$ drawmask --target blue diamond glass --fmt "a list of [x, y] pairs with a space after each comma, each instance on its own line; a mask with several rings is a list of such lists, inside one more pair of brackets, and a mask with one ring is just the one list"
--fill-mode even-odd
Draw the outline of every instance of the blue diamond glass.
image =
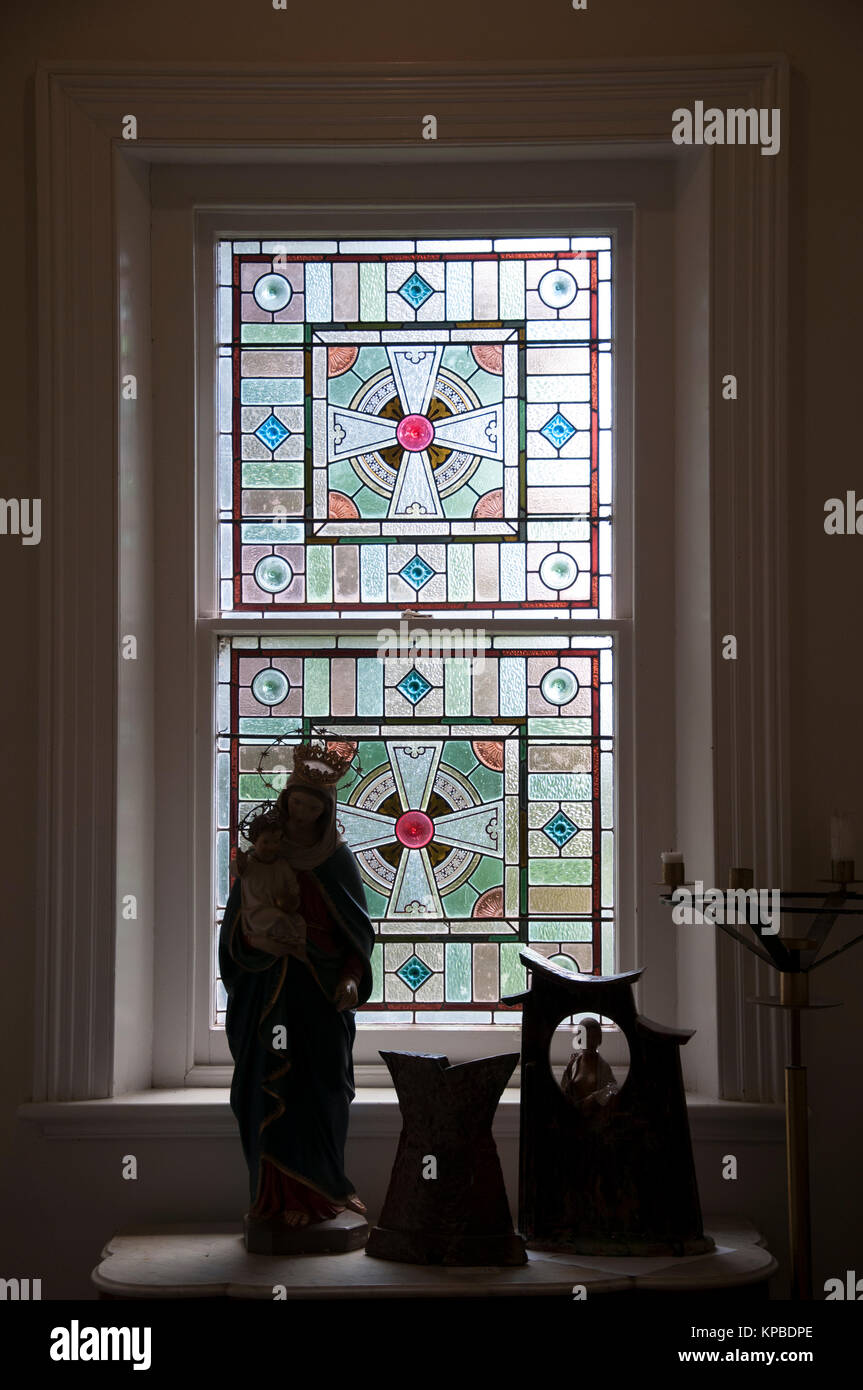
[[271, 413], [253, 433], [271, 450], [275, 450], [291, 432]]
[[430, 976], [433, 972], [416, 955], [412, 955], [395, 973], [412, 990], [418, 989]]
[[400, 288], [398, 292], [411, 307], [418, 309], [430, 296], [433, 292], [432, 287], [415, 271]]
[[562, 848], [578, 832], [578, 828], [563, 811], [558, 811], [543, 827], [543, 831], [558, 848]]
[[422, 674], [414, 668], [403, 677], [396, 687], [414, 706], [429, 693], [432, 687]]
[[557, 412], [549, 420], [539, 433], [545, 436], [554, 447], [559, 448], [566, 444], [575, 432], [575, 427], [561, 414]]
[[416, 591], [420, 590], [434, 574], [433, 570], [420, 555], [415, 555], [407, 562], [399, 572], [401, 577]]

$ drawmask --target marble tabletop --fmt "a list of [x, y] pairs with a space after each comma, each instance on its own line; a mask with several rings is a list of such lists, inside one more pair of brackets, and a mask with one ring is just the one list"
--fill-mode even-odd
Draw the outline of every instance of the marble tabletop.
[[116, 1234], [106, 1245], [91, 1278], [100, 1295], [116, 1298], [177, 1298], [226, 1297], [241, 1299], [436, 1297], [573, 1294], [575, 1286], [584, 1286], [586, 1295], [640, 1290], [697, 1293], [763, 1283], [777, 1270], [777, 1261], [764, 1247], [762, 1236], [746, 1220], [726, 1217], [705, 1220], [704, 1232], [712, 1236], [717, 1247], [709, 1253], [685, 1257], [584, 1256], [528, 1250], [528, 1264], [517, 1267], [448, 1267], [401, 1264], [372, 1258], [360, 1250], [340, 1254], [280, 1256], [250, 1254], [245, 1250], [240, 1222], [132, 1227]]

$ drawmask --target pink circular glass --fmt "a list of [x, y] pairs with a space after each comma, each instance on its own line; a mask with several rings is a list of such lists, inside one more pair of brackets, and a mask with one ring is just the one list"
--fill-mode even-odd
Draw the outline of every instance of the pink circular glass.
[[426, 813], [416, 810], [411, 810], [403, 813], [398, 819], [395, 826], [395, 834], [401, 844], [412, 849], [422, 848], [430, 842], [434, 834], [434, 823]]
[[417, 414], [411, 414], [404, 417], [399, 421], [396, 433], [399, 444], [408, 451], [417, 452], [426, 448], [433, 440], [435, 431], [431, 422], [427, 417]]

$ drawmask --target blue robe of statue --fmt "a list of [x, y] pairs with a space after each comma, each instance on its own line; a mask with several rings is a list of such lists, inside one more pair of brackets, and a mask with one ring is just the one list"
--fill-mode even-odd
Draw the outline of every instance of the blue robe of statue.
[[235, 1065], [230, 1098], [248, 1166], [252, 1205], [258, 1200], [263, 1178], [261, 1159], [267, 1159], [287, 1178], [298, 1180], [326, 1200], [338, 1204], [355, 1190], [343, 1170], [350, 1103], [354, 1096], [352, 1049], [356, 1029], [354, 1010], [337, 1011], [332, 1001], [346, 958], [359, 957], [363, 970], [358, 985], [358, 1007], [367, 1001], [372, 990], [371, 958], [374, 936], [358, 866], [349, 848], [341, 843], [332, 855], [309, 873], [326, 909], [338, 951], [324, 954], [308, 943], [309, 966], [293, 956], [276, 957], [248, 946], [240, 929], [240, 881], [233, 882], [219, 938], [220, 974], [228, 996], [226, 1032]]

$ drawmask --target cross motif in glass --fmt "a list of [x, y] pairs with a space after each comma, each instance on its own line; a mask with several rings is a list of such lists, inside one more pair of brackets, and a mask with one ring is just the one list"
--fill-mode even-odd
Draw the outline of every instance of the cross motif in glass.
[[[447, 915], [442, 899], [462, 883], [480, 855], [503, 859], [503, 799], [483, 801], [467, 779], [442, 759], [442, 742], [391, 741], [386, 744], [386, 761], [371, 770], [345, 803], [339, 803], [339, 827], [376, 891], [387, 896], [387, 919], [443, 918]], [[400, 848], [398, 859], [391, 851], [385, 854], [387, 847]]]
[[[400, 419], [337, 405], [327, 405], [327, 460], [330, 465], [356, 459], [362, 464], [369, 456], [390, 449], [401, 450], [387, 509], [388, 519], [443, 520], [445, 516], [441, 497], [439, 476], [443, 470], [450, 474], [447, 486], [453, 487], [461, 473], [469, 471], [479, 457], [502, 464], [504, 456], [504, 408], [501, 401], [432, 419], [428, 409], [436, 394], [444, 349], [442, 345], [407, 344], [386, 347], [388, 371], [404, 413]], [[447, 471], [435, 467], [429, 449], [432, 444], [452, 452]], [[444, 394], [451, 394], [451, 387], [444, 385]]]

